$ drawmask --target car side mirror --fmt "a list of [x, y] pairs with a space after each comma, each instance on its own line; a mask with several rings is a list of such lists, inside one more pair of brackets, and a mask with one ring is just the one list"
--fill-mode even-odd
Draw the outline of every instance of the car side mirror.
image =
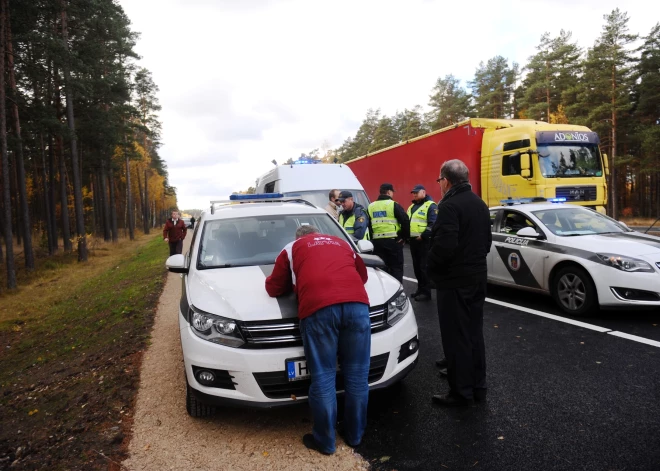
[[189, 270], [186, 264], [185, 256], [181, 254], [177, 254], [169, 257], [166, 261], [166, 267], [170, 272], [177, 273], [188, 273]]
[[622, 225], [624, 227], [629, 230], [631, 230], [629, 226], [624, 222], [619, 220], [618, 223]]
[[372, 242], [368, 240], [359, 240], [357, 243], [358, 249], [359, 249], [361, 253], [372, 253], [374, 250], [374, 246]]
[[520, 237], [538, 238], [542, 237], [534, 228], [530, 227], [526, 227], [521, 229], [515, 234]]

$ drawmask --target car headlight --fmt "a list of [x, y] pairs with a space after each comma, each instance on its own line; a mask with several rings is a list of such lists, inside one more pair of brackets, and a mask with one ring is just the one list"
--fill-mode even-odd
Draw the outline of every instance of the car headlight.
[[241, 334], [240, 329], [235, 321], [223, 317], [197, 311], [191, 308], [190, 309], [189, 317], [193, 332], [199, 337], [205, 340], [218, 344], [234, 347], [241, 347], [245, 342]]
[[389, 326], [392, 326], [398, 322], [405, 315], [408, 310], [409, 304], [409, 300], [403, 289], [404, 288], [400, 288], [394, 296], [388, 301], [387, 306], [387, 322]]
[[642, 260], [620, 255], [604, 253], [606, 254], [597, 254], [600, 259], [610, 266], [626, 272], [654, 272], [654, 270], [650, 264]]

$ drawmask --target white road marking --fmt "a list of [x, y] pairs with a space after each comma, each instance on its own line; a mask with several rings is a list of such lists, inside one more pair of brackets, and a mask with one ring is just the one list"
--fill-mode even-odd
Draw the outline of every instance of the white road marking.
[[[660, 347], [660, 342], [653, 340], [617, 331], [587, 323], [547, 313], [537, 310], [497, 300], [490, 298], [486, 298], [486, 302], [517, 310], [531, 314], [584, 328], [626, 339], [645, 344], [657, 347]], [[412, 282], [417, 283], [417, 279], [403, 276], [403, 279]]]
[[660, 347], [660, 342], [645, 338], [617, 331], [609, 331], [608, 334], [638, 342], [657, 347]]
[[499, 305], [531, 314], [555, 320], [569, 324], [592, 330], [603, 333], [608, 333], [613, 331], [611, 329], [598, 326], [567, 318], [561, 316], [555, 315], [513, 304], [497, 300], [490, 298], [486, 298], [486, 301], [490, 303]]

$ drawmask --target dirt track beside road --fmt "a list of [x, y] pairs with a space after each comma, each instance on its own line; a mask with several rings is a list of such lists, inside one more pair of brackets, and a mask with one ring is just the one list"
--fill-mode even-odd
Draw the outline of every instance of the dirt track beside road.
[[369, 464], [338, 438], [336, 454], [329, 457], [307, 450], [300, 441], [303, 435], [311, 430], [310, 414], [306, 405], [274, 410], [220, 409], [216, 415], [207, 419], [194, 419], [187, 414], [185, 406], [185, 380], [178, 325], [178, 306], [181, 293], [181, 279], [178, 274], [170, 273], [159, 303], [152, 334], [152, 343], [146, 352], [143, 360], [128, 459], [121, 464], [125, 470], [253, 470], [257, 469], [280, 470], [367, 470]]

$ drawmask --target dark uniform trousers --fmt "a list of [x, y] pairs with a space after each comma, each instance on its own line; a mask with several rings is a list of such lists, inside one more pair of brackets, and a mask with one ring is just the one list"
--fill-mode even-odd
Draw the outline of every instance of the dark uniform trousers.
[[483, 334], [483, 310], [486, 294], [486, 275], [483, 280], [471, 285], [454, 288], [447, 288], [437, 287], [437, 303], [444, 354], [448, 362], [447, 374], [450, 388], [450, 393], [458, 395], [466, 399], [472, 399], [474, 395], [474, 389], [486, 389], [486, 372], [485, 349]]
[[427, 271], [427, 262], [429, 246], [429, 242], [426, 240], [419, 240], [412, 238], [409, 240], [410, 246], [410, 250], [413, 263], [414, 273], [418, 283], [418, 292], [421, 294], [426, 294], [431, 295], [431, 291]]
[[391, 238], [387, 239], [375, 239], [372, 241], [374, 246], [374, 254], [380, 257], [384, 262], [386, 266], [386, 271], [400, 282], [403, 282], [403, 270], [404, 266], [403, 245], [396, 242], [395, 238]]

